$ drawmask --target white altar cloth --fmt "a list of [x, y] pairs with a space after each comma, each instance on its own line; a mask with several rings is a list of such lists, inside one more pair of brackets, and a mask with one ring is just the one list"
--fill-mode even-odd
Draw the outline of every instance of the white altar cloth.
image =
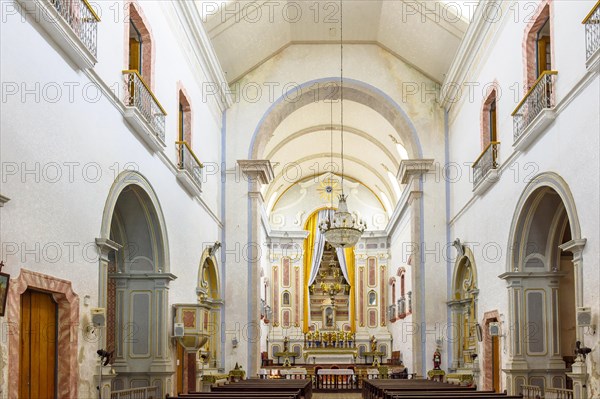
[[350, 369], [319, 369], [317, 373], [320, 375], [354, 375], [354, 370]]

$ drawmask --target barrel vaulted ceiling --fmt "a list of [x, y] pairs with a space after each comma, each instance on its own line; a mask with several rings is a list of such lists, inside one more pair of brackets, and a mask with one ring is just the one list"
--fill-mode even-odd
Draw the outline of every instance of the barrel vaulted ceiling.
[[[195, 2], [204, 16], [205, 26], [229, 83], [235, 82], [294, 44], [328, 45], [339, 42], [339, 2], [326, 0], [297, 1], [291, 0], [231, 0], [216, 3], [202, 0]], [[377, 46], [418, 70], [435, 82], [442, 82], [467, 28], [468, 9], [461, 9], [442, 1], [386, 0], [344, 0], [344, 42], [351, 44], [365, 44]], [[330, 164], [333, 138], [333, 162], [338, 173], [340, 169], [340, 148], [339, 101], [333, 109], [333, 126], [330, 102], [320, 101], [301, 107], [285, 117], [276, 127], [260, 158], [270, 160], [274, 167], [275, 179], [264, 191], [266, 203], [273, 204], [295, 184], [331, 170]], [[395, 177], [401, 160], [407, 156], [398, 132], [383, 116], [367, 105], [345, 99], [344, 107], [345, 174], [377, 196], [382, 204], [393, 204], [385, 209], [390, 215], [401, 194], [401, 189]]]

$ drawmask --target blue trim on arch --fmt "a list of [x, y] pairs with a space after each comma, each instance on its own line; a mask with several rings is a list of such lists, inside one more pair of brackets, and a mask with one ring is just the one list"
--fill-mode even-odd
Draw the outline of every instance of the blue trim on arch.
[[[248, 152], [248, 159], [252, 159], [252, 153], [259, 130], [269, 116], [285, 99], [294, 98], [295, 93], [307, 87], [317, 84], [321, 84], [335, 81], [339, 81], [339, 77], [327, 77], [308, 81], [293, 88], [285, 93], [274, 102], [264, 114], [258, 124], [253, 133]], [[370, 84], [360, 80], [345, 78], [345, 82], [347, 82], [367, 90], [382, 97], [387, 103], [391, 105], [400, 113], [407, 123], [409, 127], [418, 151], [418, 157], [422, 158], [423, 156], [421, 144], [415, 128], [411, 120], [401, 106], [387, 94], [380, 89]]]

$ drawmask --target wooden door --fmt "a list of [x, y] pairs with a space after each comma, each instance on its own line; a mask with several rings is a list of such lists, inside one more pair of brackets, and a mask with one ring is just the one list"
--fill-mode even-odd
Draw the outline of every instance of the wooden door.
[[500, 392], [500, 359], [499, 340], [499, 336], [492, 336], [492, 370], [493, 388], [495, 392]]
[[177, 345], [177, 356], [176, 375], [177, 379], [176, 388], [176, 394], [184, 393], [184, 359], [185, 355], [183, 346], [178, 342]]
[[24, 399], [47, 399], [56, 398], [57, 328], [57, 305], [50, 294], [28, 290], [21, 297], [20, 355], [19, 360], [20, 373], [19, 398]]

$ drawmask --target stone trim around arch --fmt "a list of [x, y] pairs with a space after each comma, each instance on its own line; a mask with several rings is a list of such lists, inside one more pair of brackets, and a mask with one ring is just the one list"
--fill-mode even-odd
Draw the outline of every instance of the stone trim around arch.
[[18, 278], [11, 279], [8, 296], [7, 315], [9, 335], [9, 342], [8, 399], [18, 399], [20, 375], [19, 359], [20, 353], [20, 297], [28, 288], [36, 289], [52, 294], [58, 305], [58, 326], [57, 393], [59, 398], [74, 398], [78, 397], [79, 368], [77, 359], [78, 341], [78, 334], [77, 327], [79, 323], [79, 298], [72, 288], [71, 282], [21, 268]]
[[147, 194], [157, 218], [160, 235], [159, 239], [163, 247], [163, 259], [159, 260], [164, 273], [170, 272], [170, 264], [169, 247], [166, 223], [160, 202], [153, 187], [143, 175], [136, 171], [124, 171], [117, 176], [110, 189], [103, 212], [100, 236], [98, 240], [103, 241], [110, 240], [110, 230], [115, 207], [118, 199], [121, 193], [127, 186], [134, 185], [138, 186]]
[[[296, 85], [290, 90], [277, 99], [265, 112], [254, 131], [249, 148], [248, 159], [262, 159], [272, 132], [293, 112], [307, 105], [314, 103], [315, 99], [329, 99], [336, 100], [340, 98], [339, 81], [339, 76], [308, 81], [300, 85]], [[411, 158], [422, 158], [422, 148], [414, 124], [400, 105], [379, 88], [358, 80], [344, 79], [344, 100], [354, 101], [369, 107], [378, 113], [392, 125], [401, 137], [403, 143]]]
[[[548, 187], [554, 190], [560, 196], [568, 217], [571, 232], [572, 240], [581, 240], [581, 229], [577, 212], [574, 198], [568, 185], [564, 179], [556, 173], [552, 172], [545, 172], [534, 177], [528, 184], [519, 197], [511, 223], [508, 240], [507, 248], [511, 249], [514, 248], [515, 237], [519, 226], [522, 221], [522, 216], [525, 215], [527, 202], [532, 194], [540, 188]], [[507, 258], [506, 272], [515, 272], [514, 258], [511, 253]]]

